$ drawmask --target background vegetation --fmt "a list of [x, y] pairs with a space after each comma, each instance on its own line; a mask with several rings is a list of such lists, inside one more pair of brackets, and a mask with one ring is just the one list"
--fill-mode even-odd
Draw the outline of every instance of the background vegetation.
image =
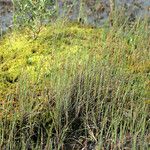
[[[27, 150], [34, 149], [38, 150], [45, 149], [49, 150], [53, 149], [60, 150], [80, 149], [89, 150], [93, 149], [100, 150], [121, 149], [146, 150], [150, 148], [150, 109], [149, 105], [150, 75], [150, 32], [147, 18], [137, 20], [131, 24], [124, 16], [117, 16], [113, 18], [113, 23], [111, 28], [107, 22], [103, 27], [98, 28], [83, 24], [83, 22], [67, 22], [65, 18], [56, 20], [58, 11], [58, 2], [42, 0], [38, 1], [27, 0], [25, 1], [14, 1], [14, 8], [15, 12], [14, 19], [14, 28], [6, 33], [0, 41], [0, 149], [23, 149]], [[47, 6], [55, 6], [49, 12]]]

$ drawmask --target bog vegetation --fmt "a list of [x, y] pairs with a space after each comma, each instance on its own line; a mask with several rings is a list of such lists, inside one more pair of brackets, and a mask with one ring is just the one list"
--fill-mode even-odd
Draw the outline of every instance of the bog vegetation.
[[[0, 149], [21, 150], [43, 150], [69, 150], [73, 149], [96, 150], [113, 150], [122, 149], [145, 150], [150, 148], [150, 84], [150, 33], [148, 21], [146, 18], [142, 20], [137, 20], [131, 24], [125, 19], [120, 21], [118, 16], [113, 21], [111, 28], [107, 22], [103, 27], [98, 28], [78, 22], [68, 22], [65, 18], [61, 19], [57, 19], [57, 7], [49, 11], [44, 7], [58, 5], [56, 3], [44, 0], [37, 1], [27, 0], [26, 1], [14, 2], [14, 9], [16, 13], [14, 15], [14, 28], [6, 32], [0, 40]], [[49, 18], [53, 19], [48, 24], [44, 22]], [[31, 17], [27, 15], [31, 12]]]

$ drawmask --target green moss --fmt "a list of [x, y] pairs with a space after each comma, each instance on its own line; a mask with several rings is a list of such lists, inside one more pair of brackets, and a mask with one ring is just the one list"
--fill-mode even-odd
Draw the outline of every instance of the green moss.
[[[31, 37], [29, 29], [24, 29], [24, 31], [14, 31], [13, 33], [9, 33], [5, 36], [3, 40], [0, 41], [1, 46], [0, 47], [0, 65], [1, 91], [3, 91], [2, 88], [5, 87], [10, 88], [8, 83], [15, 84], [23, 73], [27, 73], [29, 78], [35, 82], [40, 73], [41, 79], [45, 75], [51, 70], [58, 70], [62, 69], [65, 65], [67, 60], [71, 64], [73, 64], [75, 60], [80, 63], [84, 61], [86, 57], [88, 48], [88, 44], [91, 40], [91, 36], [94, 36], [95, 31], [90, 28], [82, 28], [78, 25], [71, 26], [69, 25], [62, 29], [55, 26], [43, 27], [43, 28], [38, 38], [34, 41]], [[79, 57], [78, 60], [74, 57]]]
[[[87, 62], [92, 61], [100, 61], [106, 65], [118, 68], [123, 68], [120, 70], [128, 70], [130, 74], [134, 72], [132, 67], [138, 65], [138, 60], [147, 55], [147, 52], [143, 52], [137, 49], [133, 49], [132, 41], [128, 44], [126, 37], [115, 37], [110, 31], [105, 32], [105, 29], [94, 29], [91, 27], [82, 27], [78, 24], [69, 24], [65, 26], [58, 25], [50, 26], [43, 27], [37, 39], [33, 40], [32, 36], [32, 32], [27, 28], [21, 31], [14, 31], [11, 33], [6, 34], [4, 38], [0, 42], [0, 82], [1, 94], [6, 88], [9, 89], [10, 84], [16, 84], [19, 80], [22, 75], [27, 74], [31, 82], [35, 83], [39, 80], [49, 76], [51, 72], [59, 73], [59, 74], [63, 73], [63, 70], [66, 69], [68, 73], [68, 76], [73, 74], [76, 70], [83, 67]], [[149, 72], [149, 67], [147, 64], [144, 69], [142, 65], [140, 70], [144, 71]], [[137, 53], [139, 58], [134, 60], [135, 53], [136, 55]], [[102, 38], [105, 36], [105, 39]]]

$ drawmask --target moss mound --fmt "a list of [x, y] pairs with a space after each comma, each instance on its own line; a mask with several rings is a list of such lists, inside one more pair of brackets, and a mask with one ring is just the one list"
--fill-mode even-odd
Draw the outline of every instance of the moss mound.
[[[28, 78], [30, 78], [31, 82], [36, 83], [38, 79], [48, 75], [50, 71], [61, 69], [63, 70], [67, 61], [69, 66], [76, 64], [76, 65], [80, 65], [86, 61], [89, 54], [90, 50], [98, 45], [98, 40], [95, 38], [94, 43], [90, 42], [96, 37], [100, 36], [100, 30], [94, 30], [91, 28], [83, 28], [78, 25], [74, 25], [72, 26], [68, 26], [64, 27], [58, 26], [43, 27], [39, 35], [37, 40], [33, 40], [31, 36], [32, 36], [32, 32], [28, 29], [24, 29], [24, 31], [14, 31], [13, 33], [9, 33], [5, 36], [3, 40], [0, 41], [0, 80], [0, 93], [3, 95], [5, 92], [4, 91], [10, 92], [10, 87], [18, 82], [19, 78], [24, 74], [28, 74]], [[76, 57], [79, 60], [75, 60]]]
[[[1, 145], [6, 145], [11, 147], [20, 149], [24, 146], [25, 149], [52, 147], [48, 149], [62, 149], [65, 147], [71, 149], [77, 145], [80, 150], [86, 145], [83, 143], [91, 143], [94, 147], [98, 146], [103, 149], [119, 148], [128, 147], [134, 147], [141, 148], [144, 143], [148, 149], [148, 132], [149, 104], [147, 104], [149, 97], [150, 62], [149, 61], [150, 56], [149, 49], [150, 35], [149, 31], [142, 33], [146, 28], [144, 24], [136, 24], [132, 29], [125, 31], [123, 29], [109, 28], [94, 28], [77, 24], [73, 24], [68, 23], [65, 25], [59, 24], [47, 26], [43, 26], [37, 38], [33, 38], [33, 31], [27, 28], [21, 30], [8, 33], [0, 40], [0, 101], [1, 105], [0, 122], [0, 130], [3, 134]], [[130, 142], [128, 142], [128, 134], [130, 137]], [[11, 137], [8, 136], [11, 131]]]
[[[93, 56], [97, 57], [97, 59], [101, 59], [101, 55], [102, 51], [106, 51], [107, 57], [118, 57], [116, 64], [125, 63], [125, 67], [132, 72], [142, 72], [149, 73], [150, 69], [149, 56], [148, 52], [143, 45], [139, 45], [137, 41], [142, 40], [138, 37], [125, 37], [118, 39], [121, 37], [115, 37], [110, 33], [105, 37], [106, 31], [103, 29], [94, 29], [90, 27], [84, 27], [77, 24], [69, 24], [64, 27], [60, 25], [43, 27], [37, 39], [35, 40], [32, 39], [32, 33], [29, 29], [25, 29], [22, 31], [15, 31], [12, 33], [8, 33], [0, 43], [0, 94], [2, 95], [10, 92], [9, 88], [13, 86], [19, 79], [23, 74], [27, 74], [31, 81], [32, 82], [37, 82], [38, 79], [43, 77], [48, 76], [49, 72], [64, 69], [66, 62], [71, 68], [77, 66], [81, 66], [87, 62], [89, 58]], [[115, 60], [117, 58], [111, 58], [110, 62]]]

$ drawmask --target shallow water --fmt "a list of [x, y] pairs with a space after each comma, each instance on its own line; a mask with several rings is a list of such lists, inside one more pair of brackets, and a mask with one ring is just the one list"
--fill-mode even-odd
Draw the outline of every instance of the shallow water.
[[12, 18], [13, 15], [12, 10], [13, 10], [12, 7], [12, 3], [11, 3], [7, 0], [3, 0], [5, 1], [0, 1], [0, 28], [1, 32], [4, 31], [12, 25], [13, 16]]
[[[83, 19], [85, 23], [93, 25], [101, 26], [108, 18], [109, 14], [109, 0], [103, 0], [95, 2], [95, 0], [85, 0], [85, 1], [84, 5], [81, 5], [78, 0], [59, 0], [59, 13], [60, 17], [68, 15], [67, 16], [68, 18], [72, 20], [78, 20], [76, 19], [81, 18]], [[126, 8], [126, 15], [130, 17], [131, 16], [142, 16], [146, 15], [150, 16], [150, 0], [117, 0], [117, 8]], [[0, 0], [0, 26], [1, 32], [6, 30], [11, 26], [12, 26], [13, 15], [12, 6], [11, 0]], [[66, 8], [67, 6], [68, 10]], [[65, 6], [65, 10], [64, 8]]]
[[[108, 18], [110, 11], [110, 7], [109, 0], [100, 0], [96, 2], [94, 1], [96, 0], [85, 0], [85, 4], [81, 6], [81, 3], [77, 2], [78, 1], [73, 2], [72, 0], [68, 0], [68, 5], [73, 6], [70, 12], [66, 12], [69, 13], [69, 18], [73, 20], [77, 20], [80, 16], [86, 23], [94, 25], [99, 26], [103, 25], [104, 23]], [[116, 8], [121, 9], [125, 9], [126, 16], [131, 17], [141, 17], [145, 15], [146, 15], [150, 16], [150, 0], [116, 0]], [[63, 4], [64, 4], [61, 0], [59, 3], [60, 10], [60, 14], [62, 14], [63, 10]], [[80, 11], [79, 10], [81, 9], [80, 8], [84, 10]]]

